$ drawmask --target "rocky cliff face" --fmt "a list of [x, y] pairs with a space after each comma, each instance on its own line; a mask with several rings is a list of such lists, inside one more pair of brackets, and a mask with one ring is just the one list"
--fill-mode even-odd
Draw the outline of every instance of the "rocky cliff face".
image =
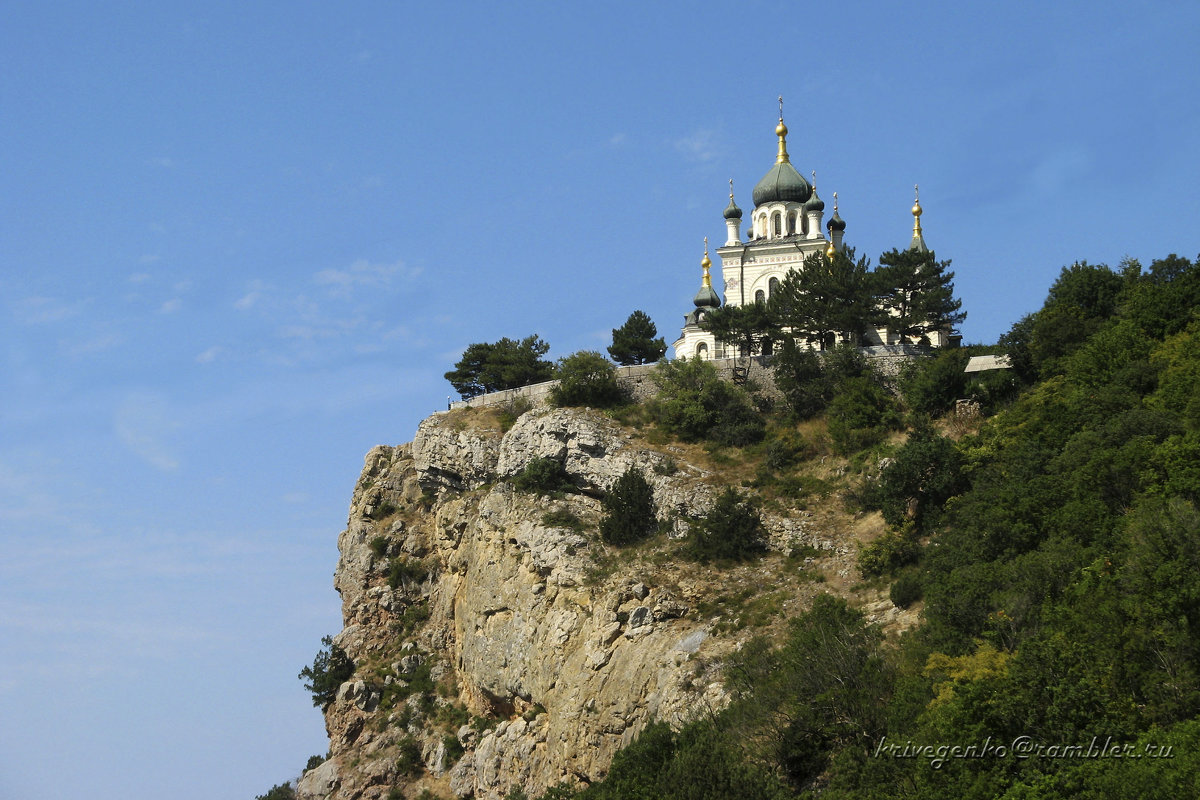
[[[356, 671], [325, 712], [332, 758], [303, 777], [297, 791], [305, 800], [383, 798], [397, 785], [411, 798], [424, 788], [444, 797], [502, 798], [516, 786], [533, 798], [560, 781], [587, 782], [603, 776], [614, 753], [651, 720], [683, 721], [726, 701], [718, 674], [721, 658], [750, 635], [708, 601], [732, 587], [790, 585], [777, 599], [786, 613], [816, 590], [804, 569], [837, 579], [852, 576], [853, 553], [846, 536], [825, 534], [820, 520], [793, 513], [765, 516], [773, 550], [818, 553], [817, 559], [774, 558], [724, 571], [604, 547], [595, 534], [601, 495], [631, 464], [640, 467], [653, 485], [660, 518], [671, 535], [683, 535], [688, 519], [702, 516], [722, 487], [717, 477], [681, 446], [653, 448], [610, 420], [582, 409], [531, 410], [503, 434], [493, 412], [478, 410], [435, 415], [421, 424], [412, 445], [373, 448], [354, 492], [347, 529], [340, 536], [335, 585], [342, 598], [344, 628], [335, 640], [354, 659]], [[579, 491], [554, 498], [517, 492], [509, 480], [539, 455], [563, 463]], [[883, 600], [878, 611], [896, 614]]]

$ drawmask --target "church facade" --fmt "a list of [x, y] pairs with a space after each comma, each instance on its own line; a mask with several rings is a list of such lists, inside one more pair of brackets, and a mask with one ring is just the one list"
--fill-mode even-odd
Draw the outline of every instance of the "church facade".
[[[811, 183], [792, 165], [786, 146], [787, 128], [783, 121], [782, 102], [777, 130], [778, 148], [775, 162], [752, 192], [753, 209], [743, 238], [743, 210], [736, 205], [731, 180], [728, 205], [724, 211], [727, 239], [717, 250], [725, 293], [724, 304], [736, 306], [767, 302], [775, 289], [791, 270], [802, 271], [806, 257], [823, 252], [830, 256], [844, 249], [843, 238], [846, 224], [839, 214], [835, 192], [833, 214], [823, 225], [825, 204], [817, 194], [815, 172]], [[711, 266], [706, 238], [700, 290], [693, 299], [694, 310], [687, 315], [679, 338], [673, 344], [675, 357], [728, 358], [743, 355], [736, 347], [719, 342], [700, 326], [706, 314], [723, 304], [712, 285]], [[899, 342], [897, 335], [885, 327], [866, 331], [857, 344], [861, 346], [893, 345]], [[918, 200], [913, 206], [914, 228], [911, 248], [927, 251], [920, 225], [921, 208]], [[933, 346], [945, 346], [950, 331], [937, 331], [930, 336]]]

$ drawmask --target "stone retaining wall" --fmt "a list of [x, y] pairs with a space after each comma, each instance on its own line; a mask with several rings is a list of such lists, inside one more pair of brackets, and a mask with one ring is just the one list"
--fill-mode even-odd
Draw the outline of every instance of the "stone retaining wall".
[[[732, 381], [739, 375], [756, 383], [767, 396], [782, 397], [774, 383], [770, 356], [755, 356], [748, 358], [715, 359], [710, 361], [722, 379]], [[505, 390], [477, 396], [468, 400], [452, 401], [450, 409], [506, 405], [522, 397], [535, 406], [547, 404], [551, 389], [558, 381], [547, 381], [515, 389]], [[895, 379], [904, 363], [929, 352], [913, 345], [891, 345], [860, 348], [864, 355], [889, 381]], [[650, 377], [657, 364], [614, 367], [618, 381], [638, 401], [647, 400], [655, 394], [657, 388]]]

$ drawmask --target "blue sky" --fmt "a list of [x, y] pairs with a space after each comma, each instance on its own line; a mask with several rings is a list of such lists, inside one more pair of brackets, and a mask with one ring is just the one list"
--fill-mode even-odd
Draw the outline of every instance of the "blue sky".
[[1062, 265], [1200, 253], [1197, 144], [1200, 77], [1194, 54], [1200, 6], [1181, 3], [708, 3], [87, 3], [10, 1], [0, 31], [0, 645], [0, 798], [249, 798], [296, 774], [308, 756], [326, 750], [322, 721], [294, 676], [341, 621], [331, 577], [352, 488], [370, 446], [405, 442], [452, 391], [442, 377], [468, 343], [540, 334], [555, 357], [604, 346], [633, 309], [646, 310], [671, 342], [699, 284], [703, 236], [722, 243], [728, 178], [743, 205], [773, 160], [776, 95], [783, 94], [793, 164], [816, 179], [828, 207], [838, 191], [849, 243], [872, 259], [911, 238], [912, 184], [920, 183], [926, 240], [956, 271], [967, 342], [990, 342], [1039, 303]]

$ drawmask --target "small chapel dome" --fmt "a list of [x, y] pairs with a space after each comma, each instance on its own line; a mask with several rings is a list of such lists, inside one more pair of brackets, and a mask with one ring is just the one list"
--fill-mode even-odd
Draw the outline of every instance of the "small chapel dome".
[[811, 196], [805, 203], [804, 208], [806, 212], [823, 211], [825, 207], [824, 202], [820, 199], [814, 185]]
[[703, 275], [701, 288], [694, 298], [693, 302], [698, 309], [711, 308], [719, 308], [721, 304], [720, 298], [712, 288], [710, 275], [711, 261], [708, 254], [707, 236], [705, 239], [705, 251], [701, 264]]
[[826, 226], [829, 231], [844, 231], [846, 227], [846, 223], [835, 208], [834, 216], [827, 222]]
[[811, 187], [790, 162], [784, 161], [774, 164], [753, 190], [752, 196], [755, 207], [772, 202], [793, 202], [802, 203], [808, 200], [812, 192]]
[[726, 220], [737, 219], [741, 219], [743, 215], [742, 211], [735, 203], [731, 194], [729, 203], [724, 212], [724, 217]]

